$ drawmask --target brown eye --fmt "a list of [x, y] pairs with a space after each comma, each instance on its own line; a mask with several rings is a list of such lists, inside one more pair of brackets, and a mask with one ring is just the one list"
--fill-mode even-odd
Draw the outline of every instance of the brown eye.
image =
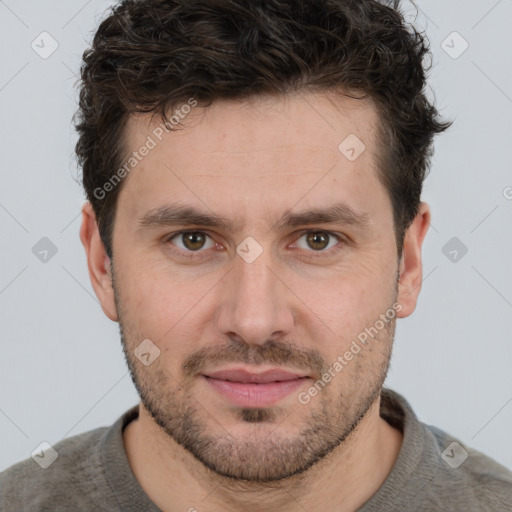
[[187, 233], [182, 234], [182, 239], [186, 247], [191, 250], [196, 250], [200, 249], [204, 246], [205, 240], [204, 234], [197, 232], [193, 232]]
[[307, 244], [311, 248], [315, 250], [321, 250], [325, 249], [328, 245], [330, 240], [330, 235], [326, 233], [321, 231], [311, 232], [306, 235]]
[[304, 232], [297, 240], [294, 245], [299, 248], [310, 253], [310, 256], [317, 256], [313, 253], [317, 252], [319, 257], [325, 254], [333, 254], [338, 250], [342, 248], [344, 240], [343, 237], [328, 231], [318, 230], [314, 230], [312, 231]]
[[179, 233], [170, 238], [168, 241], [174, 243], [178, 247], [185, 252], [197, 252], [203, 249], [207, 249], [213, 247], [215, 244], [209, 235], [200, 231], [191, 231]]

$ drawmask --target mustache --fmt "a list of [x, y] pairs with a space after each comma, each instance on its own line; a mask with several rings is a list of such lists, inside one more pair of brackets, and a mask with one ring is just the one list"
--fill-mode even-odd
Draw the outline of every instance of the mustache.
[[269, 364], [286, 366], [305, 371], [318, 377], [327, 366], [321, 354], [316, 349], [305, 349], [292, 344], [269, 339], [264, 344], [252, 345], [234, 340], [230, 345], [204, 347], [190, 355], [183, 361], [182, 370], [185, 377], [192, 377], [200, 373], [206, 368], [216, 364], [230, 362], [257, 365]]

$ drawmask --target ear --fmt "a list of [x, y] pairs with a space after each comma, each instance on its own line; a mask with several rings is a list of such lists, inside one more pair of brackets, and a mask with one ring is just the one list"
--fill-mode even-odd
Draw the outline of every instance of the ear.
[[428, 204], [422, 202], [419, 206], [419, 210], [414, 220], [405, 233], [402, 255], [399, 268], [400, 276], [398, 287], [398, 301], [402, 306], [402, 310], [397, 313], [397, 317], [402, 318], [406, 317], [412, 314], [415, 310], [422, 283], [422, 265], [421, 250], [424, 239], [430, 225], [431, 219], [430, 208]]
[[94, 291], [100, 302], [103, 311], [107, 317], [113, 321], [118, 321], [118, 317], [114, 299], [114, 294], [110, 264], [110, 260], [106, 252], [100, 237], [95, 215], [90, 202], [86, 202], [82, 208], [82, 222], [80, 230], [80, 239], [86, 251], [89, 275]]

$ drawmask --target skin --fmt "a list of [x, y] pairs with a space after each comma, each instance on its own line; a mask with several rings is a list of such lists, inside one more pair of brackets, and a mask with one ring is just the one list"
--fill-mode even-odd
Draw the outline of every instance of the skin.
[[[337, 97], [335, 106], [327, 95], [307, 93], [282, 97], [261, 97], [242, 102], [217, 102], [208, 108], [194, 107], [181, 130], [166, 135], [128, 176], [119, 195], [113, 237], [113, 262], [108, 261], [90, 203], [84, 205], [80, 236], [86, 251], [91, 281], [106, 316], [119, 323], [126, 358], [141, 400], [139, 418], [124, 430], [124, 441], [131, 468], [149, 498], [165, 512], [191, 510], [214, 512], [279, 510], [283, 512], [309, 510], [352, 511], [363, 505], [382, 485], [397, 458], [403, 435], [379, 416], [380, 393], [390, 361], [396, 318], [389, 321], [306, 405], [297, 399], [349, 348], [353, 340], [395, 304], [401, 308], [395, 317], [407, 317], [414, 311], [422, 280], [421, 247], [430, 223], [430, 209], [424, 202], [406, 234], [402, 256], [399, 260], [395, 243], [391, 202], [375, 171], [377, 111], [371, 101]], [[201, 373], [237, 366], [258, 373], [277, 366], [309, 376], [301, 387], [274, 405], [261, 409], [237, 407], [207, 385]], [[138, 219], [150, 210], [179, 202], [238, 223], [232, 230], [193, 225], [138, 227]], [[277, 220], [285, 213], [325, 207], [340, 201], [369, 216], [366, 225], [339, 223], [277, 228]], [[141, 146], [159, 121], [146, 114], [129, 119], [125, 145], [132, 151]], [[350, 134], [356, 134], [367, 148], [355, 161], [349, 161], [337, 147]], [[161, 354], [147, 367], [133, 353], [144, 339], [150, 339]], [[235, 250], [250, 235], [264, 251], [249, 264]], [[187, 229], [208, 235], [193, 244], [171, 234]], [[307, 238], [312, 231], [321, 231], [320, 243]]]

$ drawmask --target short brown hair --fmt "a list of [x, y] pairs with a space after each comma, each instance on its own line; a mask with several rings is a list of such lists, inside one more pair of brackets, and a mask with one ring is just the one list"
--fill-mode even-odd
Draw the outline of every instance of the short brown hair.
[[221, 99], [243, 100], [255, 95], [288, 93], [292, 91], [337, 91], [361, 98], [370, 97], [376, 105], [380, 121], [378, 129], [379, 153], [379, 178], [388, 192], [392, 203], [397, 247], [401, 255], [404, 233], [417, 214], [423, 182], [429, 169], [434, 135], [447, 129], [452, 122], [442, 122], [436, 109], [425, 97], [426, 80], [424, 58], [430, 54], [426, 38], [406, 23], [398, 1], [384, 3], [372, 0], [224, 0], [124, 0], [115, 6], [98, 28], [91, 47], [84, 52], [81, 73], [79, 108], [74, 119], [79, 138], [76, 147], [78, 162], [82, 168], [84, 189], [97, 217], [99, 232], [107, 253], [112, 259], [112, 237], [117, 199], [122, 183], [100, 199], [96, 191], [109, 181], [122, 164], [124, 127], [131, 113], [160, 113], [163, 122], [168, 122], [168, 112], [191, 97], [206, 105]]

